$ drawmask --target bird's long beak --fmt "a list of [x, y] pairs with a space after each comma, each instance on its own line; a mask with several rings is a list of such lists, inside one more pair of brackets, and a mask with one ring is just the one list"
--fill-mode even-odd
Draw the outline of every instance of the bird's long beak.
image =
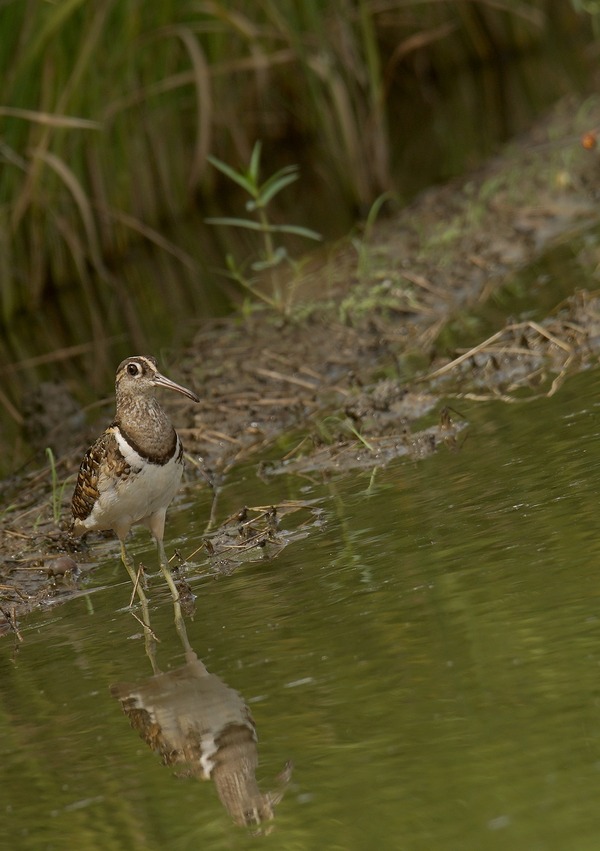
[[182, 394], [195, 402], [199, 402], [200, 398], [192, 391], [180, 385], [157, 372], [153, 378], [153, 384], [158, 387], [162, 387], [168, 389], [178, 392]]

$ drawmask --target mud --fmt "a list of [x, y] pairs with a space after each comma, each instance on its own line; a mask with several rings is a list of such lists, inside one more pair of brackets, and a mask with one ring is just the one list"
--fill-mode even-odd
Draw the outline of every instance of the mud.
[[[284, 473], [315, 478], [383, 465], [398, 457], [425, 458], [433, 451], [459, 451], [467, 424], [459, 413], [459, 398], [519, 400], [526, 395], [556, 393], [570, 374], [596, 362], [600, 345], [600, 296], [593, 289], [600, 256], [593, 233], [599, 221], [600, 155], [594, 143], [600, 125], [600, 103], [596, 97], [585, 102], [567, 101], [475, 175], [423, 193], [415, 202], [309, 262], [291, 284], [285, 312], [262, 308], [205, 324], [169, 374], [202, 393], [200, 405], [168, 400], [188, 454], [188, 475], [217, 491], [236, 465], [256, 461], [257, 474], [266, 477]], [[77, 441], [60, 432], [54, 482], [47, 468], [0, 483], [3, 509], [0, 519], [3, 559], [0, 568], [0, 631], [17, 633], [20, 614], [78, 593], [82, 555], [65, 530], [71, 486], [58, 486], [73, 476], [91, 435], [76, 431]], [[574, 242], [583, 285], [543, 316], [501, 317], [492, 332], [472, 341], [482, 308], [536, 261], [566, 239]], [[313, 506], [299, 502], [293, 506], [305, 516], [294, 536], [284, 530], [288, 506], [259, 507], [219, 523], [216, 516], [207, 519], [205, 570], [228, 572], [250, 558], [274, 557], [289, 541], [308, 533], [318, 517]], [[43, 422], [42, 440], [52, 433], [52, 393], [46, 388], [36, 401], [36, 422]], [[58, 408], [80, 423], [79, 412], [64, 398]], [[450, 349], [444, 339], [449, 327], [456, 341]], [[49, 393], [51, 401], [40, 411], [38, 402]], [[467, 329], [462, 340], [455, 327]]]

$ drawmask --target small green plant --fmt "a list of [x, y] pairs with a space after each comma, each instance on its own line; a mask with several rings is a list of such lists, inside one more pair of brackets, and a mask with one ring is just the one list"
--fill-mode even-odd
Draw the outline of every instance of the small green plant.
[[238, 185], [250, 196], [245, 206], [247, 212], [253, 214], [255, 218], [223, 217], [213, 217], [205, 220], [212, 225], [247, 229], [258, 232], [261, 241], [257, 251], [258, 257], [249, 265], [253, 273], [269, 273], [272, 286], [272, 296], [256, 289], [257, 277], [249, 277], [231, 254], [226, 255], [227, 274], [245, 289], [277, 310], [286, 313], [289, 307], [288, 299], [284, 299], [278, 272], [282, 264], [286, 263], [296, 272], [297, 266], [283, 245], [277, 244], [276, 237], [281, 234], [294, 235], [317, 241], [322, 240], [320, 234], [308, 228], [289, 224], [274, 225], [269, 218], [267, 208], [277, 194], [299, 178], [298, 167], [294, 165], [285, 166], [261, 183], [260, 172], [261, 142], [257, 141], [254, 146], [247, 171], [237, 171], [222, 161], [212, 156], [207, 157], [211, 164], [227, 177]]
[[0, 509], [0, 522], [4, 522], [9, 517], [10, 513], [16, 509], [17, 505], [16, 503], [12, 503]]
[[376, 223], [380, 213], [385, 204], [390, 203], [394, 203], [400, 206], [399, 202], [400, 200], [397, 194], [391, 191], [387, 191], [378, 196], [372, 204], [364, 224], [363, 232], [360, 239], [353, 239], [352, 242], [358, 254], [358, 266], [357, 271], [359, 280], [362, 281], [370, 276], [370, 261], [371, 255], [370, 240]]
[[53, 451], [50, 447], [46, 447], [46, 454], [50, 465], [51, 477], [52, 491], [50, 499], [54, 521], [57, 526], [60, 520], [63, 495], [68, 480], [59, 483], [56, 460]]

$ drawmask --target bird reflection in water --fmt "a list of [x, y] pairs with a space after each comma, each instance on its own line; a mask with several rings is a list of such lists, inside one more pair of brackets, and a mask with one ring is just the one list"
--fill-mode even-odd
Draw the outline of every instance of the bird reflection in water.
[[[138, 684], [120, 683], [111, 687], [111, 692], [119, 701], [132, 726], [153, 750], [160, 755], [164, 764], [177, 767], [177, 775], [213, 781], [221, 801], [235, 823], [242, 826], [261, 825], [273, 819], [275, 807], [283, 797], [292, 772], [291, 763], [287, 763], [278, 777], [276, 791], [261, 793], [256, 778], [258, 760], [256, 727], [249, 709], [240, 695], [214, 674], [210, 674], [189, 644], [182, 620], [176, 617], [175, 622], [184, 646], [186, 663], [178, 668], [165, 673], [158, 670], [154, 653], [150, 656], [154, 675]], [[146, 635], [146, 649], [155, 647], [151, 636]]]

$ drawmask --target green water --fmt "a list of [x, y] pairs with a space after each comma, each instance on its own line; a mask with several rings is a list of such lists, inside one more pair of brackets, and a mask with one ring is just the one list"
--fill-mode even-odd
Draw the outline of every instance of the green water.
[[[323, 522], [273, 560], [247, 565], [229, 576], [206, 575], [203, 557], [188, 577], [198, 600], [195, 617], [186, 621], [190, 643], [210, 672], [239, 694], [253, 714], [259, 736], [257, 779], [263, 792], [276, 788], [275, 778], [289, 759], [295, 768], [268, 835], [256, 837], [234, 823], [210, 782], [174, 776], [131, 727], [109, 688], [118, 682], [143, 683], [153, 674], [136, 621], [124, 608], [131, 592], [115, 548], [87, 581], [91, 594], [32, 616], [22, 623], [24, 642], [16, 651], [11, 638], [0, 643], [0, 846], [21, 849], [243, 849], [415, 849], [596, 851], [600, 841], [600, 550], [597, 494], [600, 486], [600, 369], [571, 378], [556, 397], [519, 405], [458, 403], [472, 424], [461, 451], [394, 465], [371, 476], [351, 474], [320, 485], [283, 477], [265, 485], [247, 468], [231, 481], [220, 503], [221, 518], [240, 506], [293, 497], [320, 498]], [[152, 584], [152, 625], [158, 637], [157, 662], [164, 673], [182, 667], [184, 658], [167, 590], [157, 577]], [[209, 511], [208, 491], [191, 489], [170, 519], [170, 546], [192, 553]], [[154, 555], [143, 531], [136, 538], [137, 556], [151, 564]]]

